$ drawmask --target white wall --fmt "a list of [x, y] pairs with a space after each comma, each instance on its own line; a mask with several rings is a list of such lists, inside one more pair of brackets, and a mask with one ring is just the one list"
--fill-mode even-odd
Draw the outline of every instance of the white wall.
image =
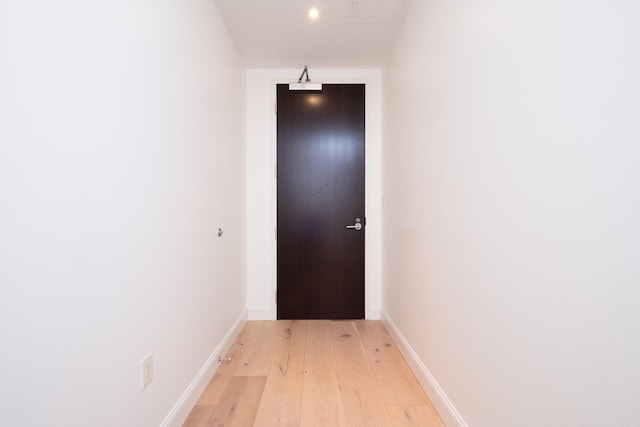
[[[465, 422], [472, 426], [616, 426], [640, 424], [637, 399], [640, 392], [640, 309], [640, 107], [640, 2], [629, 0], [575, 2], [571, 0], [458, 2], [430, 0], [413, 2], [384, 72], [383, 213], [383, 310], [429, 373], [458, 412], [445, 414], [452, 424]], [[447, 401], [437, 398], [441, 410]]]
[[[0, 6], [0, 344], [0, 424], [15, 426], [157, 426], [165, 419], [226, 335], [241, 320], [246, 307], [245, 266], [244, 71], [213, 1], [59, 1], [4, 1]], [[140, 359], [151, 351], [155, 358], [155, 378], [147, 390], [140, 392]], [[222, 238], [215, 237], [218, 226], [226, 231]]]
[[[275, 114], [276, 84], [296, 81], [302, 69], [248, 69], [247, 74], [247, 295], [249, 319], [275, 319], [277, 314], [275, 301], [276, 281], [276, 244], [275, 239], [276, 213], [276, 182], [275, 178], [276, 146], [276, 118]], [[367, 319], [376, 319], [380, 317], [381, 297], [381, 112], [381, 75], [378, 69], [315, 69], [311, 66], [309, 72], [312, 80], [328, 83], [365, 83], [366, 133], [366, 215], [367, 219], [365, 257], [366, 280], [365, 315]]]

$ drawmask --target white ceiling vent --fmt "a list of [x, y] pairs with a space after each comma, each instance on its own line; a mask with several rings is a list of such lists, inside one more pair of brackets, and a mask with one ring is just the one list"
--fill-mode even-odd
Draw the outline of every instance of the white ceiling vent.
[[375, 24], [393, 23], [400, 17], [405, 4], [405, 0], [344, 0], [347, 2], [348, 14], [345, 22], [350, 23]]

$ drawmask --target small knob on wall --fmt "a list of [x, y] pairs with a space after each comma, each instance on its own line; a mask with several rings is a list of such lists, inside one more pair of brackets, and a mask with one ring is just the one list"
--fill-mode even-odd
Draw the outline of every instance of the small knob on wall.
[[217, 235], [218, 237], [222, 237], [223, 233], [224, 235], [224, 230], [222, 228], [218, 228], [217, 231]]

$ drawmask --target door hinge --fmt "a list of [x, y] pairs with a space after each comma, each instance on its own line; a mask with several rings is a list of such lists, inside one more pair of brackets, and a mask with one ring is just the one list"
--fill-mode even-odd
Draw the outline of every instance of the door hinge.
[[274, 114], [277, 115], [277, 101], [278, 100], [274, 101]]
[[276, 241], [277, 239], [278, 234], [277, 231], [277, 227], [275, 227], [274, 230], [274, 237]]
[[277, 179], [278, 176], [278, 167], [277, 162], [274, 166], [274, 174]]

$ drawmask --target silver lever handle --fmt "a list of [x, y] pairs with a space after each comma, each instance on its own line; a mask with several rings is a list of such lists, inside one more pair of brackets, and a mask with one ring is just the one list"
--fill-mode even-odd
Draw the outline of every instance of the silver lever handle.
[[355, 221], [357, 222], [353, 225], [346, 225], [345, 228], [348, 229], [355, 229], [356, 231], [360, 231], [363, 227], [362, 223], [359, 221], [361, 221], [360, 218], [356, 218]]

